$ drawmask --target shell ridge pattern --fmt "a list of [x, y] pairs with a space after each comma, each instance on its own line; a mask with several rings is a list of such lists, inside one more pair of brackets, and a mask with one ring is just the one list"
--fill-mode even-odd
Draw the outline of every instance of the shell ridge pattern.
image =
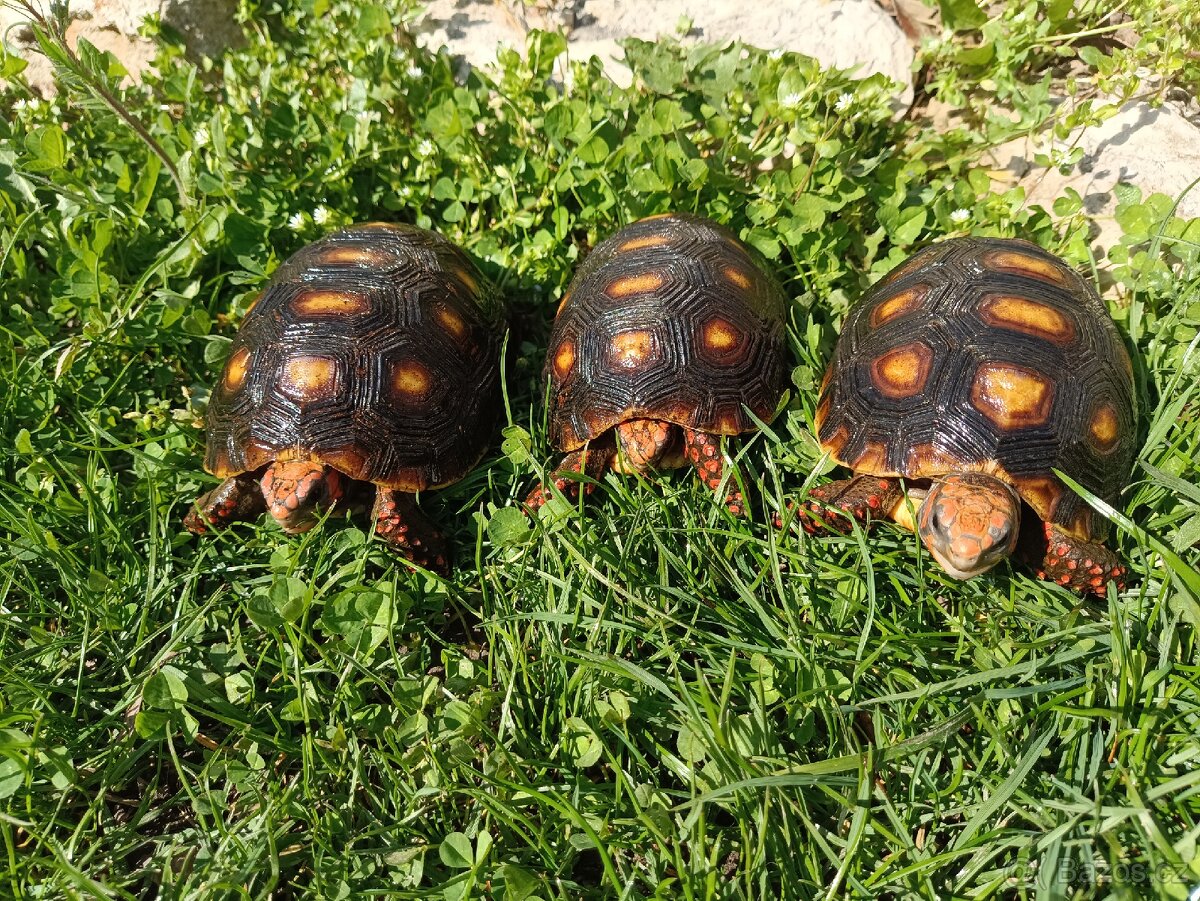
[[[1114, 502], [1132, 463], [1133, 385], [1124, 345], [1104, 306], [1084, 280], [1053, 257], [1024, 243], [979, 239], [952, 239], [922, 251], [876, 284], [848, 313], [818, 404], [818, 437], [839, 462], [868, 473], [924, 478], [958, 468], [1004, 472], [1038, 513], [1078, 534], [1098, 536], [1106, 524], [1051, 473], [1061, 468], [1101, 498]], [[922, 285], [929, 289], [918, 303], [906, 293]], [[997, 270], [987, 261], [999, 260], [1005, 267]]]
[[314, 459], [339, 469], [351, 477], [405, 490], [418, 490], [456, 480], [474, 465], [485, 451], [498, 405], [500, 331], [496, 326], [498, 302], [469, 258], [442, 237], [414, 228], [373, 224], [337, 232], [301, 249], [280, 267], [242, 325], [209, 409], [207, 468], [222, 477], [254, 469], [273, 459]]
[[563, 450], [573, 450], [622, 421], [651, 417], [716, 434], [735, 434], [753, 426], [742, 405], [764, 418], [774, 413], [786, 371], [783, 319], [786, 302], [781, 288], [728, 231], [688, 214], [636, 221], [598, 244], [576, 272], [552, 331], [544, 374], [551, 387], [551, 439]]

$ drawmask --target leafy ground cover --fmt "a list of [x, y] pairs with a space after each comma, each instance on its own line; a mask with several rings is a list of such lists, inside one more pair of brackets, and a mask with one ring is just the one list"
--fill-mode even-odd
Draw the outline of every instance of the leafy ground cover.
[[[562, 38], [537, 32], [490, 77], [415, 48], [388, 7], [315, 0], [245, 9], [247, 43], [215, 64], [193, 64], [166, 34], [156, 77], [124, 88], [117, 63], [84, 47], [75, 59], [55, 47], [63, 88], [52, 101], [30, 94], [11, 55], [0, 65], [0, 435], [0, 827], [8, 864], [0, 893], [17, 897], [208, 897], [683, 898], [1187, 896], [1200, 879], [1200, 710], [1196, 642], [1200, 613], [1200, 224], [1174, 217], [1172, 199], [1121, 188], [1122, 243], [1093, 259], [1078, 195], [1041, 210], [989, 176], [980, 153], [1010, 136], [1105, 116], [1097, 89], [1126, 98], [1157, 71], [1161, 86], [1197, 82], [1196, 5], [1124, 4], [1142, 40], [1133, 49], [1103, 42], [1116, 28], [1099, 4], [1012, 3], [990, 18], [968, 2], [943, 2], [944, 34], [925, 43], [918, 107], [932, 96], [959, 112], [953, 129], [938, 131], [919, 114], [893, 119], [882, 79], [855, 81], [791, 54], [631, 42], [634, 87], [617, 89], [593, 62], [573, 64], [566, 87], [553, 66]], [[1137, 466], [1113, 520], [1136, 579], [1124, 594], [1083, 601], [1007, 567], [964, 585], [943, 576], [904, 532], [809, 540], [768, 527], [770, 516], [826, 470], [809, 432], [816, 384], [849, 301], [912, 249], [942, 235], [969, 233], [1027, 236], [1098, 276], [1134, 355], [1141, 402]], [[328, 229], [369, 218], [418, 222], [461, 242], [499, 285], [512, 309], [504, 434], [471, 477], [422, 501], [454, 534], [460, 566], [449, 581], [408, 571], [353, 524], [335, 519], [296, 539], [263, 522], [197, 541], [179, 527], [188, 503], [211, 483], [200, 467], [204, 403], [241, 315], [281, 259]], [[586, 249], [625, 221], [674, 208], [725, 221], [770, 259], [789, 289], [795, 368], [789, 404], [766, 433], [728, 446], [758, 488], [746, 521], [733, 521], [690, 476], [607, 480], [583, 512], [552, 504], [532, 526], [512, 508], [551, 460], [537, 379], [554, 305]], [[1056, 115], [1051, 91], [1061, 86], [1082, 102]]]

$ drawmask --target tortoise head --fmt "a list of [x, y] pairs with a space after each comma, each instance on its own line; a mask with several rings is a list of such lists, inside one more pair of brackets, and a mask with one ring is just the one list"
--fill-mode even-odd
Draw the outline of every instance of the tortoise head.
[[310, 460], [272, 462], [261, 476], [261, 487], [268, 511], [284, 531], [290, 534], [306, 532], [315, 525], [321, 512], [341, 499], [345, 488], [345, 478], [335, 469]]
[[1014, 489], [1002, 480], [982, 473], [955, 473], [936, 481], [927, 494], [918, 512], [917, 531], [929, 551], [945, 571], [956, 578], [967, 579], [985, 572], [1013, 552], [1019, 530], [1020, 500]]

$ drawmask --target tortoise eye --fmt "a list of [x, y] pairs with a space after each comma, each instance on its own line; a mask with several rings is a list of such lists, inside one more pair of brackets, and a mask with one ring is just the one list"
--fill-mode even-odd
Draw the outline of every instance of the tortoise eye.
[[928, 523], [932, 532], [943, 532], [945, 528], [941, 513], [941, 508], [940, 504], [935, 504], [931, 512]]

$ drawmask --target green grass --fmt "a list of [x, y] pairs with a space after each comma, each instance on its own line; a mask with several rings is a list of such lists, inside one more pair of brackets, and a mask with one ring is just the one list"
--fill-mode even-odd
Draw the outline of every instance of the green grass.
[[[963, 33], [925, 54], [931, 91], [962, 110], [967, 126], [941, 135], [920, 119], [892, 121], [883, 82], [856, 83], [798, 57], [632, 44], [639, 81], [622, 91], [585, 65], [567, 94], [547, 80], [559, 39], [534, 34], [528, 63], [508, 56], [494, 82], [409, 47], [385, 8], [319, 4], [258, 9], [245, 48], [198, 69], [164, 36], [160, 76], [128, 89], [104, 57], [59, 58], [67, 83], [56, 101], [31, 104], [14, 59], [0, 59], [0, 271], [0, 825], [7, 862], [0, 897], [428, 897], [462, 898], [1185, 897], [1200, 880], [1200, 690], [1196, 643], [1200, 612], [1200, 223], [1176, 219], [1169, 199], [1121, 188], [1122, 243], [1093, 261], [1077, 196], [1031, 209], [1017, 190], [995, 190], [977, 161], [984, 146], [1042, 126], [1051, 111], [1041, 79], [1073, 34], [1106, 27], [1098, 11], [1019, 18], [1017, 6], [975, 30], [964, 3], [944, 4]], [[1127, 592], [1084, 601], [1008, 567], [966, 584], [945, 578], [910, 535], [894, 529], [815, 540], [768, 527], [769, 517], [825, 473], [809, 429], [818, 381], [848, 303], [900, 258], [937, 236], [965, 232], [1027, 236], [1113, 281], [1112, 308], [1135, 356], [1141, 401], [1138, 464], [1113, 519], [1135, 579]], [[454, 536], [459, 566], [449, 581], [410, 572], [355, 525], [335, 518], [295, 539], [262, 522], [198, 540], [179, 526], [188, 504], [213, 481], [201, 471], [203, 405], [242, 313], [280, 259], [335, 225], [376, 218], [418, 222], [461, 242], [499, 284], [514, 314], [506, 376], [509, 428], [470, 477], [421, 501]], [[582, 510], [552, 503], [532, 529], [510, 510], [552, 460], [537, 379], [554, 306], [586, 248], [632, 218], [670, 209], [695, 210], [727, 223], [770, 258], [792, 297], [793, 393], [768, 432], [729, 445], [753, 489], [749, 518], [735, 522], [690, 475], [607, 479]], [[1139, 64], [1186, 81], [1196, 64], [1173, 44], [1192, 5], [1167, 22], [1150, 5], [1129, 7], [1147, 40], [1142, 52], [1080, 53], [1113, 88], [1130, 87]], [[105, 92], [146, 131], [144, 138], [113, 110]], [[1016, 120], [988, 114], [995, 102], [1014, 108]]]

